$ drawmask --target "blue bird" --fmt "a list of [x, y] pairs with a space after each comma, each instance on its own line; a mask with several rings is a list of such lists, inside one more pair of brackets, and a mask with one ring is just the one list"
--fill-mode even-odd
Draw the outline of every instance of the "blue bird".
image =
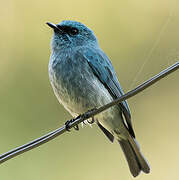
[[[123, 92], [120, 85], [113, 67], [109, 59], [100, 48], [97, 39], [92, 31], [82, 23], [74, 21], [69, 21], [65, 20], [58, 24], [47, 23], [54, 31], [53, 37], [51, 43], [51, 55], [49, 65], [49, 76], [52, 87], [58, 100], [73, 117], [75, 117], [93, 108], [102, 106], [123, 95]], [[122, 149], [127, 160], [131, 173], [135, 178], [142, 171], [146, 173], [150, 172], [149, 166], [143, 155], [141, 153], [138, 145], [135, 139], [135, 136], [131, 120], [131, 116], [127, 101], [123, 101], [122, 103], [114, 106], [102, 113], [95, 116], [95, 122], [112, 143], [116, 137]]]

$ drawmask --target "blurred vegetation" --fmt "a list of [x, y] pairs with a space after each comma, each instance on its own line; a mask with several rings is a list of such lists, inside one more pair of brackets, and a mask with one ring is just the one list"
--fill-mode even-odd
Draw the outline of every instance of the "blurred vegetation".
[[[3, 153], [15, 147], [23, 144], [48, 132], [62, 125], [70, 116], [58, 102], [53, 94], [48, 78], [48, 64], [50, 53], [49, 43], [53, 32], [44, 24], [48, 21], [56, 23], [65, 19], [78, 20], [93, 29], [99, 40], [101, 47], [111, 59], [124, 90], [127, 91], [175, 62], [179, 60], [179, 2], [175, 0], [152, 0], [148, 1], [136, 0], [124, 1], [120, 0], [106, 1], [85, 0], [67, 1], [60, 0], [44, 1], [37, 1], [7, 0], [1, 1], [0, 14], [1, 29], [0, 38], [0, 123], [0, 153]], [[128, 180], [133, 179], [131, 175], [119, 145], [115, 142], [113, 146], [94, 125], [93, 128], [86, 127], [77, 132], [73, 131], [58, 138], [49, 143], [5, 163], [0, 166], [0, 180], [15, 180], [24, 179], [28, 180], [71, 179], [95, 180], [122, 179]], [[143, 153], [151, 164], [151, 173], [147, 175], [141, 174], [137, 179], [150, 180], [166, 180], [179, 178], [178, 166], [179, 158], [178, 154], [179, 150], [179, 133], [178, 129], [179, 123], [178, 119], [179, 115], [179, 72], [175, 72], [155, 85], [129, 100], [129, 104], [132, 112], [134, 128]], [[139, 71], [139, 75], [135, 78]]]

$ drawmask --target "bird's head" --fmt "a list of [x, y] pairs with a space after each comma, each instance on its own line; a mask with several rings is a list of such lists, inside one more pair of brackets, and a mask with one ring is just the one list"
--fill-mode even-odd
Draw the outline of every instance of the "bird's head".
[[80, 46], [94, 45], [98, 45], [97, 39], [96, 38], [92, 30], [91, 30], [83, 24], [79, 22], [66, 20], [64, 21], [63, 21], [58, 24], [49, 23], [48, 21], [47, 25], [49, 26], [54, 30], [54, 34], [52, 40], [52, 47], [53, 51], [55, 49], [72, 48]]

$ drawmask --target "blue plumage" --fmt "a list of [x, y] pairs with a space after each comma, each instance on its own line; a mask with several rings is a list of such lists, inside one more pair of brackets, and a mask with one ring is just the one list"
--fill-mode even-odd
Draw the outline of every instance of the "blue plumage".
[[[123, 93], [117, 78], [113, 67], [110, 61], [103, 51], [101, 50], [94, 34], [91, 30], [81, 23], [74, 21], [63, 21], [56, 25], [51, 23], [47, 23], [50, 27], [54, 29], [54, 33], [51, 44], [52, 50], [49, 65], [49, 73], [50, 81], [56, 96], [59, 101], [74, 117], [90, 109], [104, 105], [121, 96]], [[131, 116], [127, 101], [125, 101], [117, 105], [116, 105], [95, 117], [96, 122], [99, 127], [112, 143], [115, 137], [118, 140], [125, 155], [131, 172], [133, 176], [137, 176], [141, 170], [146, 173], [149, 173], [150, 169], [146, 161], [140, 151], [136, 142], [131, 120]]]

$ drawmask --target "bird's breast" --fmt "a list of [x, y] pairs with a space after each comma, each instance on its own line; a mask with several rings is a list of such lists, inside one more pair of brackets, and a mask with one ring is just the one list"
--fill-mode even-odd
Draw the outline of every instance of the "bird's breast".
[[[103, 84], [99, 80], [93, 72], [89, 65], [88, 65], [87, 61], [82, 61], [78, 59], [72, 59], [69, 57], [58, 59], [54, 59], [52, 56], [49, 65], [49, 75], [51, 84], [53, 88], [55, 94], [60, 103], [70, 112], [72, 116], [76, 117], [76, 116], [85, 112], [95, 107], [99, 107], [104, 105], [114, 100], [113, 98]], [[96, 116], [96, 117], [105, 128], [112, 132], [113, 129], [122, 125], [121, 113], [119, 108], [117, 105], [115, 106]]]
[[93, 72], [86, 61], [81, 61], [77, 59], [73, 59], [69, 57], [65, 57], [64, 59], [57, 60], [52, 57], [51, 58], [49, 65], [49, 75], [52, 86], [55, 93], [60, 103], [62, 103], [67, 110], [71, 112], [71, 114], [79, 114], [84, 112], [92, 108], [100, 106], [112, 101], [113, 99], [106, 88], [104, 86], [98, 79], [94, 74]]

